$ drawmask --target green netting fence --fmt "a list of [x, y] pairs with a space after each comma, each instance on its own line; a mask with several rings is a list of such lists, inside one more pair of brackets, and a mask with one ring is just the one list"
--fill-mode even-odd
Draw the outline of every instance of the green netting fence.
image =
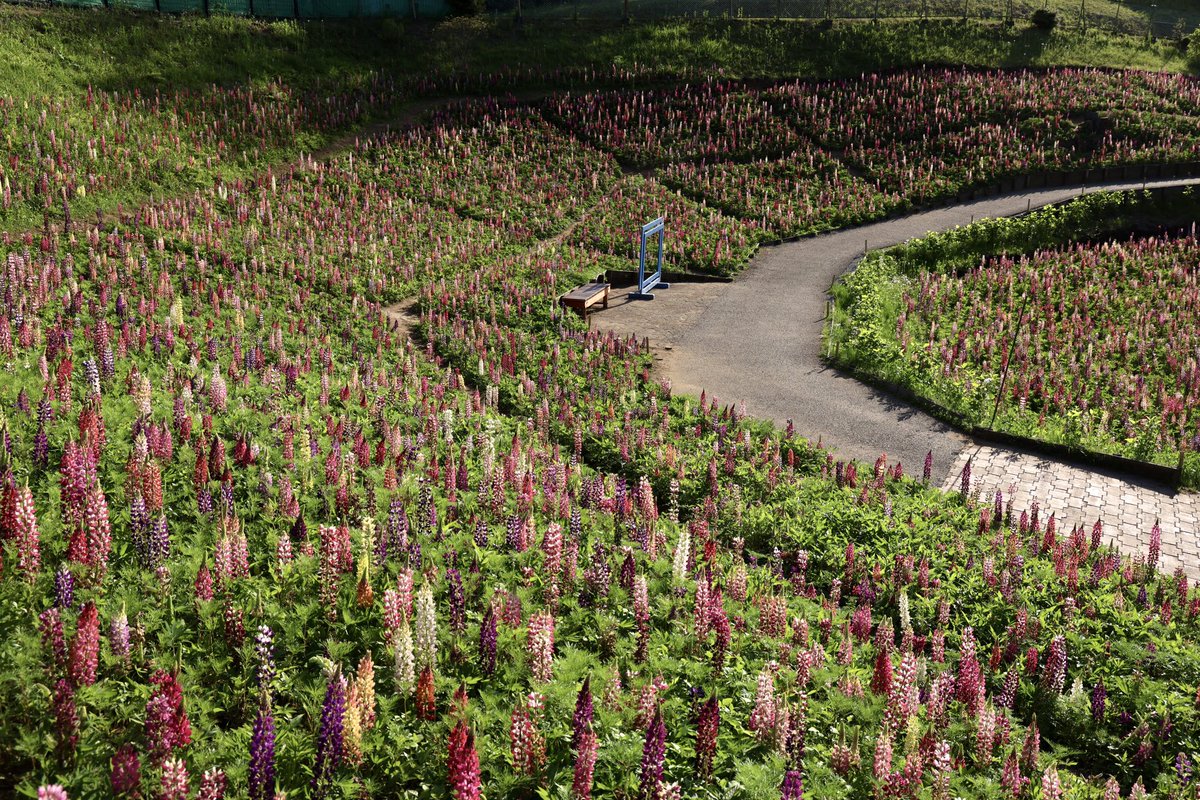
[[[585, 23], [589, 21], [618, 21], [676, 18], [831, 20], [983, 20], [1028, 24], [1037, 10], [1054, 11], [1060, 28], [1068, 30], [1094, 30], [1179, 39], [1200, 27], [1200, 0], [484, 0], [485, 11], [494, 16], [514, 16], [521, 19]], [[223, 13], [272, 19], [307, 19], [401, 17], [440, 18], [450, 15], [448, 0], [6, 0], [20, 4], [118, 8], [155, 12], [209, 14]]]
[[372, 17], [401, 17], [440, 18], [448, 15], [451, 11], [446, 0], [15, 0], [18, 4], [36, 6], [57, 6], [87, 8], [107, 8], [181, 14], [227, 14], [275, 19], [326, 19]]

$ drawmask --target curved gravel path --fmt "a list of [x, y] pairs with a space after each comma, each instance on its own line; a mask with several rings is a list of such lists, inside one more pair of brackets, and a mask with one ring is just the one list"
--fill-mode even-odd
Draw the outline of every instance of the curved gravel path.
[[[1079, 195], [1085, 187], [1075, 186], [1016, 193], [928, 211], [762, 249], [733, 283], [679, 283], [658, 293], [652, 302], [619, 299], [593, 317], [597, 327], [649, 337], [659, 359], [659, 371], [677, 391], [697, 395], [703, 390], [723, 403], [744, 402], [748, 414], [783, 424], [792, 419], [797, 433], [830, 446], [838, 455], [873, 462], [883, 451], [891, 462], [901, 461], [909, 473], [920, 472], [926, 452], [933, 450], [935, 474], [945, 474], [970, 441], [965, 436], [910, 405], [823, 364], [821, 356], [821, 337], [828, 291], [834, 280], [851, 267], [866, 245], [872, 249], [893, 245], [932, 231], [942, 231], [986, 217], [1008, 216]], [[1087, 186], [1085, 190], [1142, 188], [1141, 182]], [[1145, 183], [1148, 188], [1200, 182], [1173, 180]]]
[[[594, 316], [597, 327], [650, 338], [659, 374], [670, 380], [675, 391], [697, 395], [703, 390], [723, 404], [744, 402], [747, 413], [783, 424], [791, 418], [799, 434], [822, 442], [839, 456], [871, 462], [885, 451], [893, 464], [899, 460], [910, 474], [920, 472], [926, 452], [933, 451], [935, 483], [949, 490], [957, 489], [964, 464], [971, 459], [974, 489], [989, 497], [998, 489], [1013, 499], [1016, 508], [1028, 508], [1035, 501], [1058, 516], [1061, 529], [1102, 521], [1106, 538], [1128, 554], [1146, 554], [1150, 528], [1161, 520], [1163, 553], [1158, 567], [1168, 572], [1178, 569], [1200, 579], [1200, 493], [1178, 494], [1162, 485], [1066, 463], [1034, 453], [977, 444], [959, 432], [905, 403], [826, 366], [821, 359], [821, 335], [828, 291], [834, 279], [853, 266], [862, 249], [888, 246], [928, 233], [970, 223], [973, 219], [1011, 215], [1080, 194], [1077, 186], [996, 197], [762, 249], [745, 272], [732, 283], [677, 283], [650, 302], [629, 300], [624, 294]], [[1140, 188], [1140, 183], [1089, 186], [1086, 190]], [[1190, 180], [1146, 183], [1147, 188], [1200, 183]]]

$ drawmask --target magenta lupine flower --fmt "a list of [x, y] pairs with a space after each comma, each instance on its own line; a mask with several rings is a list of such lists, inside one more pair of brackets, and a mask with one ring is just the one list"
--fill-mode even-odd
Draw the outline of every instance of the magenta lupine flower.
[[161, 789], [158, 800], [188, 800], [190, 792], [189, 778], [185, 762], [179, 758], [169, 758], [164, 762], [161, 780]]
[[43, 649], [49, 652], [52, 658], [50, 666], [53, 671], [62, 671], [66, 669], [69, 660], [61, 617], [61, 613], [59, 607], [52, 607], [42, 612], [39, 616], [39, 627]]
[[530, 618], [527, 637], [527, 647], [531, 672], [535, 681], [546, 683], [552, 679], [555, 620], [554, 615], [544, 612], [539, 612]]
[[146, 706], [145, 731], [151, 753], [157, 758], [164, 758], [177, 749], [189, 745], [191, 738], [190, 722], [183, 705], [182, 689], [175, 675], [159, 669], [151, 678], [152, 692]]
[[76, 633], [72, 643], [68, 661], [68, 677], [74, 687], [91, 686], [96, 680], [99, 646], [99, 625], [98, 612], [94, 602], [90, 601], [83, 606], [78, 619]]
[[1054, 638], [1049, 647], [1042, 674], [1042, 685], [1051, 692], [1059, 695], [1062, 691], [1065, 681], [1067, 662], [1067, 652], [1065, 638], [1061, 635]]
[[969, 457], [963, 468], [960, 477], [960, 490], [961, 496], [965, 499], [970, 496], [971, 484], [971, 460]]
[[203, 601], [211, 601], [214, 596], [214, 592], [212, 576], [207, 564], [202, 564], [197, 573], [194, 585], [194, 592], [196, 599]]
[[928, 485], [931, 479], [932, 475], [933, 457], [931, 449], [925, 457], [923, 471], [923, 483]]
[[1147, 565], [1151, 571], [1156, 569], [1159, 561], [1161, 550], [1161, 529], [1159, 520], [1157, 518], [1150, 531], [1150, 537], [1149, 550], [1147, 560]]
[[712, 774], [717, 745], [720, 721], [720, 710], [718, 702], [714, 691], [701, 708], [697, 723], [696, 746], [696, 769], [699, 776], [704, 779], [708, 779]]
[[1094, 721], [1098, 723], [1102, 723], [1104, 719], [1107, 693], [1102, 679], [1095, 684], [1092, 695], [1091, 702], [1091, 710]]
[[69, 800], [69, 796], [64, 787], [58, 784], [40, 786], [37, 791], [37, 800]]
[[659, 789], [661, 785], [663, 769], [665, 764], [665, 751], [667, 734], [660, 710], [656, 709], [654, 716], [646, 733], [641, 764], [639, 791], [639, 800], [657, 800]]
[[136, 748], [132, 744], [126, 743], [121, 746], [112, 757], [111, 764], [111, 783], [115, 796], [132, 796], [136, 794], [141, 784], [140, 761]]
[[1017, 755], [1014, 751], [1008, 755], [1003, 767], [1001, 777], [1001, 785], [1015, 800], [1021, 796], [1029, 779], [1022, 776]]
[[79, 718], [73, 688], [69, 682], [64, 679], [59, 679], [55, 685], [53, 696], [51, 702], [51, 712], [54, 718], [56, 732], [59, 738], [59, 746], [64, 753], [70, 753], [74, 751], [78, 740], [79, 724]]
[[322, 714], [316, 749], [316, 762], [311, 784], [316, 797], [324, 797], [328, 791], [334, 774], [340, 765], [343, 757], [343, 736], [347, 686], [345, 678], [338, 672], [329, 681], [322, 709]]
[[802, 800], [803, 796], [803, 781], [801, 773], [798, 769], [788, 769], [785, 775], [781, 788], [781, 800]]
[[590, 800], [593, 781], [594, 768], [598, 752], [598, 739], [594, 731], [588, 726], [580, 735], [576, 745], [576, 753], [571, 794], [573, 800]]
[[274, 794], [275, 780], [275, 726], [268, 697], [264, 692], [253, 729], [249, 750], [248, 793], [250, 800], [271, 800]]
[[449, 783], [454, 800], [478, 800], [482, 797], [481, 788], [481, 776], [479, 760], [474, 741], [474, 735], [465, 722], [460, 720], [451, 732], [448, 745], [448, 767]]
[[1020, 762], [1022, 767], [1030, 774], [1037, 770], [1040, 753], [1040, 733], [1035, 718], [1031, 721], [1022, 749]]

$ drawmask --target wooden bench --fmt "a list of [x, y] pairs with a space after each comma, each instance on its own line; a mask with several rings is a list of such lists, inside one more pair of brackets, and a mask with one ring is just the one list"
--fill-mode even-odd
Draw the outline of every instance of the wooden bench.
[[576, 310], [587, 320], [589, 308], [600, 303], [604, 309], [608, 309], [608, 301], [610, 289], [610, 284], [597, 282], [587, 284], [574, 289], [560, 298], [560, 302], [565, 306]]

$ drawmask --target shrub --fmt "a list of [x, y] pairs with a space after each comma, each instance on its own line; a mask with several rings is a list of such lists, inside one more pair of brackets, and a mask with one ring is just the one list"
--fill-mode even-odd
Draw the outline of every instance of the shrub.
[[1057, 25], [1057, 13], [1045, 9], [1038, 9], [1032, 14], [1031, 21], [1034, 27], [1046, 31], [1052, 31]]

